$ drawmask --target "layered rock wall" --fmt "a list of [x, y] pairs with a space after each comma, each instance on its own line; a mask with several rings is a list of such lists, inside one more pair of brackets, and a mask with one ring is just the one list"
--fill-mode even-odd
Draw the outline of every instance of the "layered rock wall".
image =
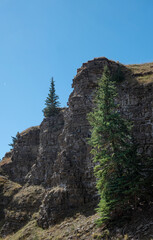
[[151, 156], [153, 152], [153, 115], [152, 111], [153, 107], [153, 102], [152, 98], [153, 92], [153, 87], [152, 83], [147, 84], [139, 82], [136, 75], [131, 70], [130, 66], [126, 67], [121, 64], [111, 61], [105, 58], [98, 58], [84, 64], [78, 71], [72, 85], [74, 89], [69, 98], [68, 104], [68, 108], [63, 109], [56, 115], [49, 118], [45, 118], [39, 127], [31, 129], [22, 133], [12, 153], [11, 162], [8, 164], [3, 164], [2, 169], [5, 170], [12, 180], [21, 183], [26, 183], [28, 187], [30, 185], [41, 185], [46, 189], [42, 199], [42, 203], [39, 209], [39, 215], [38, 222], [40, 226], [45, 227], [49, 226], [68, 214], [72, 210], [76, 209], [85, 204], [91, 202], [96, 202], [98, 196], [95, 186], [95, 178], [93, 174], [93, 164], [87, 140], [90, 136], [90, 127], [87, 118], [87, 114], [93, 109], [93, 97], [96, 90], [98, 80], [101, 76], [105, 65], [107, 65], [112, 73], [117, 73], [119, 69], [122, 73], [122, 81], [119, 82], [117, 87], [118, 91], [118, 98], [117, 100], [120, 105], [120, 111], [122, 115], [132, 121], [134, 125], [133, 132], [135, 140], [138, 144], [138, 152], [143, 155]]
[[62, 109], [58, 114], [49, 118], [45, 118], [41, 124], [40, 127], [39, 141], [39, 146], [36, 163], [34, 164], [26, 177], [26, 181], [30, 184], [42, 185], [49, 188], [59, 184], [59, 183], [53, 180], [57, 173], [58, 175], [59, 167], [56, 162], [62, 147], [60, 143], [60, 136], [63, 130], [64, 126], [64, 113], [66, 109]]
[[136, 81], [134, 85], [127, 82], [123, 82], [119, 87], [119, 101], [121, 109], [122, 114], [128, 119], [132, 121], [134, 125], [133, 130], [133, 135], [135, 140], [138, 145], [138, 153], [144, 156], [153, 156], [153, 85], [152, 83], [146, 84], [140, 84]]

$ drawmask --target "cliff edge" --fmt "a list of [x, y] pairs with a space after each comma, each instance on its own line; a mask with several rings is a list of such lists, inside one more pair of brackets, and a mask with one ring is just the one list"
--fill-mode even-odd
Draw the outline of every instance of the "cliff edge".
[[[133, 135], [135, 140], [138, 145], [138, 152], [143, 156], [152, 156], [153, 150], [153, 115], [152, 110], [153, 102], [152, 98], [153, 92], [153, 63], [126, 66], [103, 57], [86, 62], [78, 70], [72, 84], [73, 90], [69, 98], [68, 107], [60, 110], [59, 114], [43, 120], [40, 126], [30, 128], [22, 132], [13, 150], [9, 154], [8, 152], [0, 163], [0, 172], [2, 179], [6, 179], [7, 184], [12, 182], [11, 196], [6, 200], [0, 201], [2, 214], [1, 221], [1, 232], [2, 237], [15, 232], [27, 224], [31, 219], [35, 219], [40, 227], [47, 228], [56, 224], [66, 217], [71, 217], [80, 211], [80, 207], [86, 209], [94, 209], [97, 203], [98, 195], [95, 186], [95, 178], [93, 174], [93, 164], [87, 140], [90, 136], [90, 127], [86, 117], [93, 107], [93, 98], [97, 85], [97, 81], [101, 77], [105, 65], [108, 65], [111, 71], [115, 74], [121, 72], [122, 81], [118, 85], [118, 101], [120, 105], [120, 111], [125, 117], [133, 121], [134, 126], [133, 131]], [[1, 190], [1, 199], [4, 198], [4, 194]], [[4, 180], [2, 188], [6, 187]], [[80, 237], [70, 239], [84, 239]], [[93, 238], [83, 238], [87, 240]]]

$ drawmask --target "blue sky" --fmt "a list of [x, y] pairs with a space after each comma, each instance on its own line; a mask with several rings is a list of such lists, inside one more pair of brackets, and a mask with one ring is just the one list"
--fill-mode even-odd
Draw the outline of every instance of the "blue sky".
[[136, 63], [153, 62], [153, 0], [56, 0], [0, 0], [0, 112], [0, 131], [1, 135], [0, 142], [0, 159], [4, 156], [5, 152], [9, 150], [8, 144], [11, 142], [11, 136], [15, 136], [18, 131], [22, 131], [31, 126], [39, 125], [43, 119], [42, 109], [44, 108], [44, 103], [48, 93], [50, 83], [50, 79], [53, 75], [55, 82], [56, 92], [59, 96], [62, 107], [67, 105], [68, 97], [72, 90], [71, 86], [73, 77], [76, 75], [77, 68], [81, 67], [82, 63], [97, 57], [104, 56], [108, 58], [125, 64]]

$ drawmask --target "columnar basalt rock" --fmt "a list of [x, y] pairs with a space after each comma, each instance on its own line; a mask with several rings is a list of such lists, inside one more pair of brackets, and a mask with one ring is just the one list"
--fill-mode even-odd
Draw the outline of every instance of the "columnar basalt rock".
[[[68, 104], [68, 108], [63, 109], [56, 115], [49, 118], [45, 118], [39, 127], [33, 128], [26, 131], [21, 134], [17, 143], [11, 155], [7, 156], [1, 165], [2, 170], [9, 176], [11, 180], [15, 181], [30, 187], [40, 185], [45, 189], [41, 195], [42, 204], [39, 200], [39, 211], [38, 224], [43, 227], [47, 227], [65, 216], [72, 211], [90, 202], [96, 202], [98, 195], [95, 186], [95, 178], [93, 172], [93, 164], [87, 140], [90, 136], [90, 127], [87, 119], [87, 115], [92, 109], [94, 105], [93, 100], [94, 94], [96, 90], [98, 80], [101, 76], [105, 65], [109, 66], [111, 73], [117, 74], [119, 69], [122, 73], [123, 79], [117, 83], [118, 95], [117, 101], [120, 105], [119, 110], [123, 116], [133, 122], [133, 135], [135, 140], [138, 145], [138, 152], [143, 155], [152, 156], [153, 150], [153, 116], [152, 112], [153, 102], [152, 98], [153, 92], [153, 85], [151, 80], [147, 83], [141, 80], [144, 78], [151, 79], [153, 75], [152, 69], [153, 65], [142, 66], [142, 73], [140, 74], [140, 66], [136, 65], [126, 66], [104, 58], [98, 58], [83, 64], [77, 72], [72, 84], [73, 90], [69, 98]], [[6, 220], [9, 222], [9, 213]], [[4, 228], [7, 232], [7, 223]], [[14, 203], [12, 200], [12, 207]]]
[[[92, 158], [90, 154], [90, 149], [86, 139], [90, 137], [90, 127], [87, 118], [87, 114], [92, 110], [93, 104], [93, 97], [97, 84], [97, 78], [101, 77], [105, 65], [108, 64], [114, 73], [116, 72], [118, 65], [117, 63], [108, 61], [106, 58], [101, 58], [83, 65], [83, 66], [78, 72], [77, 76], [74, 78], [73, 83], [74, 90], [70, 96], [68, 104], [69, 108], [65, 111], [64, 118], [65, 122], [62, 133], [61, 133], [59, 138], [60, 150], [54, 165], [54, 173], [52, 179], [52, 187], [57, 187], [56, 192], [51, 190], [46, 196], [40, 210], [40, 216], [38, 222], [40, 226], [44, 227], [54, 223], [71, 211], [87, 203], [95, 201], [96, 202], [98, 196], [95, 187], [95, 178], [93, 172], [93, 165]], [[53, 200], [53, 199], [57, 199], [57, 206]], [[60, 211], [60, 217], [58, 216]]]
[[53, 170], [56, 164], [56, 160], [61, 149], [61, 147], [59, 141], [60, 134], [61, 134], [63, 129], [64, 123], [64, 113], [65, 109], [61, 109], [61, 111], [57, 114], [48, 118], [44, 119], [40, 126], [40, 132], [39, 137], [40, 141], [38, 154], [37, 156], [37, 160], [33, 166], [32, 166], [31, 170], [27, 176], [26, 177], [26, 181], [30, 184], [42, 185], [49, 188], [50, 187], [54, 186], [53, 179], [52, 181], [53, 176], [57, 173]]
[[136, 81], [134, 85], [127, 84], [127, 82], [124, 82], [120, 85], [119, 90], [119, 102], [120, 104], [121, 112], [125, 117], [133, 122], [133, 135], [135, 140], [138, 145], [138, 153], [145, 156], [153, 156], [153, 107], [152, 109], [153, 103], [153, 85], [152, 83], [146, 84], [140, 84]]

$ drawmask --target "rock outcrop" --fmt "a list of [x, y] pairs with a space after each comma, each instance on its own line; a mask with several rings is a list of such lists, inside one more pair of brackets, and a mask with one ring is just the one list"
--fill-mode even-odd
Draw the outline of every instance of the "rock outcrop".
[[5, 222], [4, 221], [5, 215], [6, 212], [5, 212], [14, 195], [18, 193], [17, 192], [21, 189], [21, 185], [18, 184], [11, 181], [6, 178], [8, 177], [2, 176], [0, 175], [0, 225], [2, 225], [1, 223]]
[[23, 188], [17, 191], [16, 190], [16, 194], [11, 194], [12, 198], [9, 202], [6, 209], [6, 204], [5, 207], [5, 221], [1, 230], [1, 234], [4, 236], [16, 231], [26, 224], [31, 218], [33, 214], [37, 212], [44, 196], [45, 191], [43, 187], [39, 186], [24, 186]]
[[40, 126], [39, 141], [39, 147], [38, 152], [37, 159], [35, 163], [26, 177], [26, 180], [29, 184], [42, 185], [49, 188], [58, 184], [57, 182], [54, 182], [54, 177], [58, 171], [58, 170], [54, 168], [59, 168], [56, 163], [57, 159], [62, 147], [60, 143], [60, 136], [63, 130], [64, 126], [64, 113], [66, 109], [62, 109], [58, 114], [49, 118], [45, 118], [41, 124]]
[[38, 125], [38, 127], [32, 127], [28, 129], [27, 129], [21, 133], [20, 134], [16, 143], [13, 150], [9, 153], [6, 154], [4, 158], [0, 164], [0, 166], [5, 175], [8, 175], [10, 180], [23, 184], [25, 183], [25, 177], [31, 169], [31, 168], [36, 161], [38, 153], [39, 143], [39, 134], [40, 130]]
[[[153, 131], [152, 127], [153, 119], [152, 109], [153, 103], [152, 97], [153, 87], [152, 81], [145, 83], [146, 75], [150, 79], [153, 75], [152, 70], [146, 71], [144, 69], [140, 76], [138, 65], [126, 66], [109, 60], [105, 58], [98, 58], [84, 64], [77, 72], [72, 85], [74, 89], [69, 98], [68, 104], [68, 108], [63, 109], [56, 115], [49, 118], [45, 118], [39, 127], [33, 127], [21, 133], [19, 139], [11, 153], [6, 156], [0, 164], [0, 173], [9, 177], [9, 179], [24, 186], [20, 191], [24, 196], [24, 203], [19, 203], [18, 195], [15, 195], [9, 204], [9, 210], [6, 211], [5, 218], [5, 223], [3, 229], [3, 234], [15, 230], [16, 219], [15, 212], [21, 213], [23, 209], [29, 209], [29, 214], [27, 218], [27, 211], [22, 217], [22, 224], [18, 228], [30, 219], [33, 213], [39, 210], [38, 224], [44, 228], [55, 223], [62, 218], [79, 207], [91, 202], [96, 202], [98, 197], [95, 185], [95, 178], [93, 174], [93, 164], [87, 140], [90, 136], [90, 127], [87, 118], [87, 114], [93, 109], [93, 98], [97, 85], [98, 78], [101, 77], [105, 64], [109, 67], [111, 72], [115, 74], [119, 77], [119, 70], [123, 75], [118, 84], [118, 98], [117, 100], [120, 104], [120, 111], [122, 115], [134, 122], [133, 134], [135, 139], [139, 146], [138, 150], [140, 154], [151, 156], [153, 151]], [[26, 202], [27, 195], [23, 193], [29, 190], [31, 186], [34, 192], [39, 192], [35, 200], [37, 208], [35, 208], [32, 202]], [[10, 216], [8, 211], [14, 211], [14, 215]], [[150, 70], [153, 65], [146, 65]]]

